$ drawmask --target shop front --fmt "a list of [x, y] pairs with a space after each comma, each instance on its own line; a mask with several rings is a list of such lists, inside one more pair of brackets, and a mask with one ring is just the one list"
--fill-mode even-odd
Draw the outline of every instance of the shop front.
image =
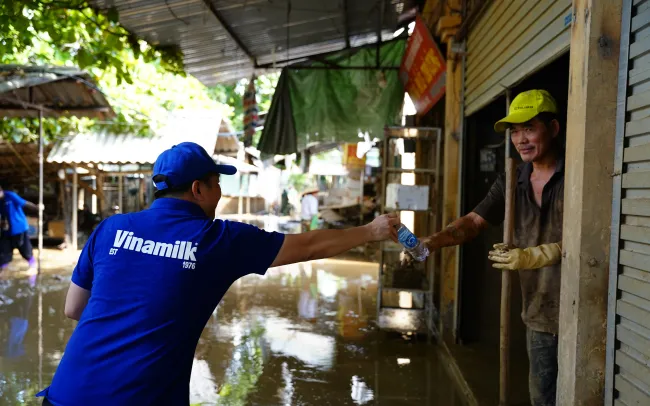
[[[444, 206], [443, 225], [472, 210], [484, 197], [498, 174], [505, 172], [506, 139], [493, 131], [493, 123], [505, 115], [510, 100], [523, 90], [547, 89], [558, 102], [566, 161], [561, 303], [560, 310], [558, 404], [593, 404], [594, 399], [602, 399], [605, 374], [605, 317], [609, 258], [610, 200], [614, 204], [612, 232], [620, 226], [620, 246], [612, 247], [612, 262], [615, 266], [609, 292], [607, 395], [623, 404], [648, 404], [647, 358], [650, 330], [642, 330], [648, 292], [642, 293], [644, 243], [642, 239], [646, 207], [642, 170], [647, 171], [647, 150], [648, 84], [647, 75], [649, 7], [646, 1], [626, 1], [597, 4], [555, 0], [531, 2], [471, 1], [444, 3], [430, 1], [429, 10], [444, 10], [438, 20], [428, 22], [447, 46], [447, 87], [445, 121]], [[505, 359], [502, 354], [502, 274], [492, 268], [486, 256], [493, 243], [504, 241], [503, 228], [491, 227], [474, 241], [461, 247], [442, 249], [440, 323], [443, 346], [451, 354], [453, 367], [467, 389], [469, 404], [525, 404], [528, 400], [528, 367], [524, 325], [521, 319], [521, 294], [517, 275], [513, 273], [510, 287], [510, 332]], [[624, 10], [621, 52], [630, 54], [621, 58], [621, 78], [630, 76], [616, 103], [621, 4]], [[613, 169], [614, 120], [618, 104], [618, 126], [628, 132], [618, 133], [617, 166]], [[610, 199], [612, 180], [620, 184]]]

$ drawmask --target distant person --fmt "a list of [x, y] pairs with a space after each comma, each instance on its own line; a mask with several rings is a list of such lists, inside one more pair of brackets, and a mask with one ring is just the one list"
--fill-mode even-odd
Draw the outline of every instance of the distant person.
[[27, 260], [29, 267], [29, 273], [36, 273], [36, 259], [33, 255], [33, 250], [28, 233], [29, 227], [25, 213], [25, 209], [32, 214], [38, 215], [38, 205], [30, 202], [24, 199], [14, 192], [6, 191], [0, 185], [0, 215], [1, 219], [0, 226], [1, 230], [0, 247], [0, 273], [7, 268], [13, 257], [13, 251], [16, 247], [24, 259]]
[[65, 315], [79, 322], [69, 341], [50, 387], [38, 394], [45, 397], [43, 405], [107, 405], [113, 406], [188, 405], [190, 376], [197, 343], [204, 328], [224, 294], [234, 281], [248, 274], [265, 274], [268, 268], [334, 256], [370, 241], [397, 240], [395, 226], [400, 223], [396, 215], [382, 215], [368, 225], [344, 230], [324, 230], [292, 235], [264, 231], [251, 225], [230, 221], [215, 220], [216, 209], [221, 197], [220, 176], [236, 174], [235, 167], [216, 164], [206, 150], [194, 143], [184, 142], [165, 151], [157, 158], [153, 168], [153, 179], [156, 189], [156, 199], [149, 209], [134, 213], [113, 215], [99, 224], [84, 247], [72, 276], [65, 304]]
[[319, 214], [319, 204], [318, 200], [316, 196], [320, 190], [317, 188], [310, 188], [303, 192], [303, 197], [301, 203], [301, 217], [302, 231], [305, 232], [310, 230], [313, 218]]
[[291, 210], [290, 202], [289, 201], [289, 197], [288, 193], [286, 189], [284, 189], [281, 195], [281, 199], [280, 214], [285, 216], [290, 214]]

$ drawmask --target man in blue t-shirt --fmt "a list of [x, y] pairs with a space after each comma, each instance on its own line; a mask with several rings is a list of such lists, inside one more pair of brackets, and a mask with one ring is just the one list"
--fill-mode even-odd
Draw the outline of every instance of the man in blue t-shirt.
[[24, 199], [14, 192], [6, 191], [0, 186], [0, 226], [1, 230], [0, 247], [0, 272], [6, 269], [11, 261], [13, 256], [13, 251], [16, 247], [24, 259], [28, 261], [29, 269], [32, 273], [36, 271], [36, 261], [33, 255], [33, 251], [28, 232], [29, 227], [25, 213], [26, 210], [33, 214], [38, 214], [38, 206]]
[[262, 275], [271, 267], [333, 256], [370, 241], [396, 240], [397, 216], [384, 215], [365, 226], [344, 230], [324, 230], [294, 235], [266, 232], [247, 224], [213, 219], [221, 194], [219, 175], [232, 175], [237, 171], [233, 166], [217, 165], [203, 148], [193, 143], [183, 143], [163, 152], [156, 161], [153, 171], [156, 199], [149, 209], [136, 213], [115, 215], [100, 223], [85, 245], [73, 274], [65, 305], [65, 315], [79, 321], [50, 386], [39, 394], [46, 397], [42, 404], [60, 406], [113, 405], [189, 405], [189, 383], [195, 348], [204, 326], [230, 285], [242, 276], [253, 273]]

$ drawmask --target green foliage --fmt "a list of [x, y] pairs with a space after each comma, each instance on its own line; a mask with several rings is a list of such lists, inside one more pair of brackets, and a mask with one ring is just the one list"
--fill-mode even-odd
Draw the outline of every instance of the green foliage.
[[[117, 118], [110, 123], [101, 123], [85, 118], [44, 119], [44, 133], [48, 140], [79, 132], [104, 129], [116, 132], [127, 132], [142, 135], [150, 135], [152, 128], [164, 121], [168, 111], [175, 109], [223, 109], [226, 116], [233, 113], [210, 97], [204, 86], [193, 77], [184, 77], [181, 52], [175, 47], [153, 47], [130, 34], [118, 24], [119, 16], [116, 9], [111, 9], [104, 13], [99, 13], [89, 7], [85, 0], [50, 1], [25, 0], [0, 3], [0, 63], [9, 64], [77, 66], [89, 72], [104, 92], [117, 114]], [[38, 121], [33, 119], [14, 119], [2, 118], [0, 122], [0, 133], [3, 138], [15, 141], [30, 141], [37, 138]]]
[[[149, 136], [158, 123], [163, 123], [168, 111], [176, 109], [221, 109], [224, 115], [231, 118], [237, 131], [243, 130], [243, 96], [248, 80], [244, 80], [232, 85], [220, 85], [208, 89], [194, 78], [184, 76], [181, 50], [172, 46], [153, 46], [138, 39], [119, 25], [119, 14], [115, 7], [101, 13], [90, 7], [86, 0], [17, 0], [13, 1], [0, 1], [0, 64], [11, 64], [76, 66], [89, 72], [104, 92], [117, 114], [117, 118], [109, 123], [101, 123], [85, 118], [44, 119], [44, 131], [47, 141], [79, 132], [104, 130]], [[0, 136], [17, 142], [37, 140], [38, 121], [34, 119], [15, 119], [1, 118], [0, 123]], [[260, 111], [268, 110], [279, 74], [258, 77], [256, 81]]]
[[[98, 68], [102, 70], [114, 70], [116, 77], [121, 81], [133, 81], [130, 71], [122, 62], [122, 50], [129, 49], [134, 52], [136, 57], [142, 56], [145, 62], [158, 61], [176, 73], [183, 73], [182, 56], [178, 50], [168, 47], [155, 47], [140, 41], [118, 24], [119, 15], [117, 9], [112, 8], [103, 13], [97, 12], [84, 0], [15, 0], [0, 2], [0, 57], [5, 64], [8, 57], [32, 49], [35, 38], [47, 43], [55, 50], [56, 59], [68, 61], [82, 69]], [[35, 54], [32, 63], [36, 63], [41, 55]]]
[[288, 181], [288, 185], [294, 187], [297, 191], [301, 191], [305, 189], [309, 186], [312, 186], [308, 175], [303, 173], [292, 173], [289, 177]]
[[257, 382], [263, 371], [263, 359], [261, 345], [261, 340], [265, 330], [262, 326], [257, 325], [252, 328], [250, 332], [242, 337], [240, 344], [236, 346], [233, 352], [239, 354], [238, 359], [234, 358], [226, 374], [226, 380], [219, 392], [219, 405], [236, 406], [243, 406], [249, 404], [248, 397], [255, 389]]

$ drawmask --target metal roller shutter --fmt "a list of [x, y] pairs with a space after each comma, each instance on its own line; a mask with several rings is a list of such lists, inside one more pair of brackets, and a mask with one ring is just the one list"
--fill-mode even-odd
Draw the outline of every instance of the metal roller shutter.
[[621, 61], [619, 67], [619, 93], [617, 127], [616, 171], [621, 173], [621, 177], [616, 177], [614, 190], [609, 312], [608, 317], [606, 404], [625, 405], [650, 405], [650, 0], [624, 0], [621, 42]]
[[537, 1], [509, 0], [497, 0], [488, 5], [468, 34], [467, 43], [467, 58], [465, 88], [465, 114], [470, 115], [487, 104], [503, 92], [505, 88], [511, 87], [524, 78], [553, 60], [569, 48], [570, 42], [570, 28], [572, 19], [571, 0], [541, 0]]

